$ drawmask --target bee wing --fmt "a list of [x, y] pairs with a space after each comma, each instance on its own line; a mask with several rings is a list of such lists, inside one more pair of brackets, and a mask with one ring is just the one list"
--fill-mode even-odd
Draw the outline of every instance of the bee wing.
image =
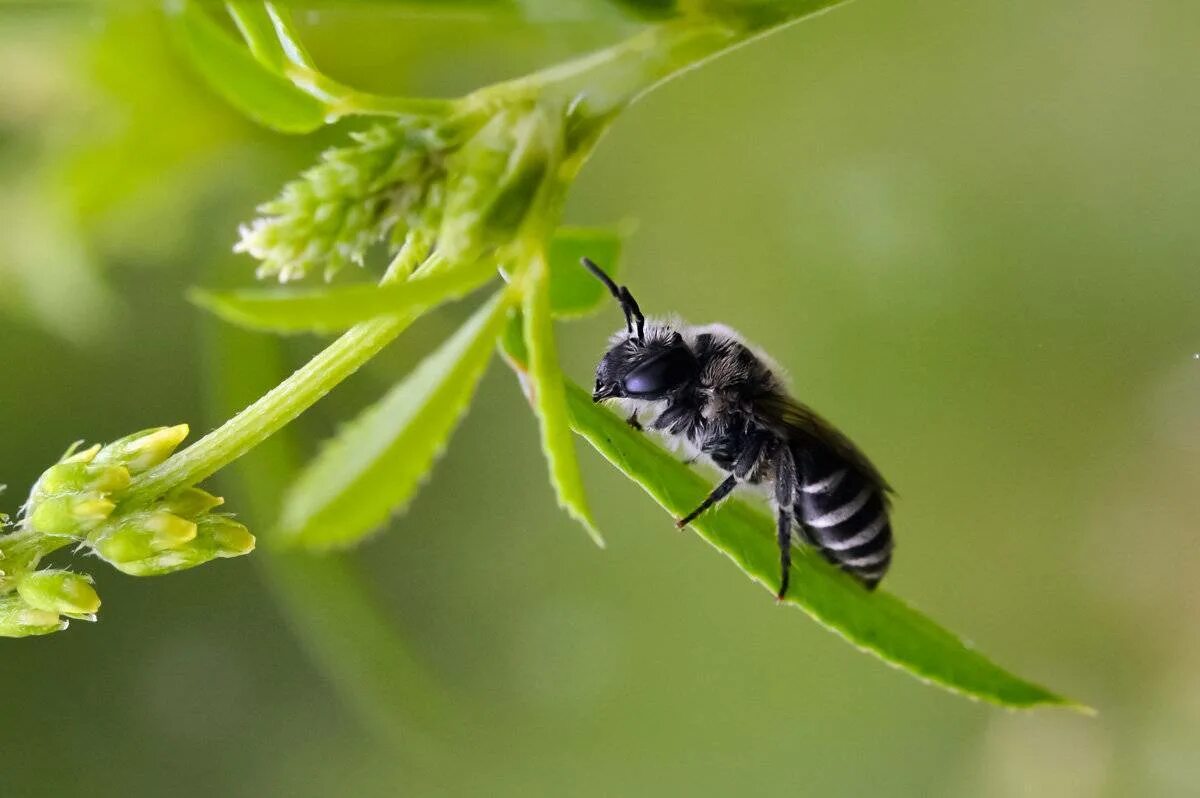
[[854, 443], [829, 422], [807, 406], [785, 394], [770, 393], [755, 398], [751, 403], [751, 412], [760, 423], [784, 436], [795, 451], [818, 445], [825, 447], [854, 467], [888, 494], [894, 491], [877, 469]]

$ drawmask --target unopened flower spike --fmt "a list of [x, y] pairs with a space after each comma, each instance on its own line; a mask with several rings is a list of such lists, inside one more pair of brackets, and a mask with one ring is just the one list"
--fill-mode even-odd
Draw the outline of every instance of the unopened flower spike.
[[26, 574], [17, 582], [17, 594], [32, 608], [84, 620], [94, 620], [101, 603], [90, 576], [63, 570], [51, 570], [47, 569]]
[[278, 197], [258, 207], [260, 217], [240, 228], [240, 239], [233, 250], [247, 253], [259, 261], [258, 277], [273, 277], [284, 283], [315, 271], [331, 277], [347, 265], [362, 265], [367, 251], [380, 241], [397, 241], [397, 232], [413, 225], [412, 218], [442, 179], [440, 165], [445, 136], [435, 127], [422, 127], [393, 123], [382, 123], [351, 135], [352, 144], [324, 152], [319, 163], [303, 173], [300, 178], [285, 185]]
[[166, 460], [187, 436], [190, 430], [188, 424], [180, 424], [169, 427], [160, 427], [144, 430], [127, 436], [102, 447], [91, 462], [95, 464], [111, 464], [124, 466], [134, 475], [144, 472]]
[[[254, 549], [254, 538], [245, 527], [214, 511], [224, 500], [198, 487], [185, 485], [170, 490], [155, 501], [131, 503], [128, 495], [135, 478], [169, 459], [189, 433], [185, 424], [145, 429], [105, 445], [72, 444], [57, 463], [46, 470], [34, 484], [17, 525], [0, 538], [0, 636], [25, 636], [46, 634], [66, 628], [68, 619], [94, 620], [101, 602], [89, 575], [58, 569], [37, 569], [42, 557], [74, 542], [76, 551], [87, 550], [125, 573], [141, 576], [168, 573], [223, 557], [239, 556]], [[8, 519], [0, 516], [0, 534]]]

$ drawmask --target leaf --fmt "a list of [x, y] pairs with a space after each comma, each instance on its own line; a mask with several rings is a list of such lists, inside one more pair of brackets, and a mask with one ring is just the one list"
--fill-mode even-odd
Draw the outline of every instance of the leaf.
[[266, 1], [263, 6], [272, 24], [280, 45], [289, 61], [296, 65], [307, 69], [316, 70], [315, 63], [300, 39], [295, 29], [290, 10], [279, 3]]
[[272, 18], [268, 11], [266, 3], [255, 0], [227, 0], [225, 7], [250, 51], [259, 62], [274, 72], [282, 74], [289, 59], [275, 30]]
[[[811, 617], [861, 649], [921, 679], [966, 696], [1012, 707], [1059, 705], [1086, 712], [1092, 710], [1003, 670], [950, 632], [885, 591], [870, 592], [826, 562], [812, 549], [803, 546], [793, 552], [791, 587], [786, 602], [799, 606]], [[699, 475], [610, 412], [595, 405], [584, 389], [569, 383], [567, 397], [573, 428], [610, 462], [639, 485], [662, 507], [678, 518], [694, 508], [712, 487]], [[734, 561], [748, 575], [774, 595], [778, 581], [778, 558], [773, 521], [765, 513], [739, 500], [729, 499], [691, 524], [703, 538]]]
[[229, 322], [246, 328], [284, 333], [339, 331], [375, 317], [423, 312], [446, 301], [463, 297], [483, 284], [496, 272], [495, 263], [485, 259], [462, 267], [385, 285], [362, 284], [306, 289], [269, 288], [216, 292], [194, 289], [189, 294], [193, 302]]
[[604, 542], [592, 519], [587, 504], [569, 425], [563, 385], [563, 377], [557, 358], [549, 289], [549, 267], [544, 257], [536, 257], [531, 264], [524, 299], [524, 340], [528, 350], [533, 405], [539, 420], [543, 450], [549, 466], [551, 482], [555, 489], [559, 505], [583, 525], [597, 545], [604, 547]]
[[176, 41], [196, 68], [219, 94], [243, 113], [265, 126], [287, 133], [307, 133], [326, 124], [327, 109], [324, 103], [296, 87], [284, 77], [270, 70], [257, 60], [252, 53], [230, 36], [193, 0], [177, 0], [169, 5], [169, 18]]
[[379, 527], [391, 512], [401, 511], [414, 494], [422, 476], [428, 472], [466, 408], [485, 369], [511, 303], [511, 293], [506, 289], [486, 303], [446, 342], [376, 404], [368, 409], [336, 436], [304, 471], [285, 497], [278, 538], [288, 545], [298, 545], [313, 549], [325, 549], [354, 544]]
[[620, 269], [620, 256], [624, 238], [623, 230], [563, 226], [556, 231], [549, 245], [547, 256], [550, 266], [550, 302], [554, 318], [576, 318], [589, 315], [611, 298], [604, 285], [581, 266], [581, 258], [586, 257], [598, 263], [614, 280]]
[[258, 2], [254, 0], [227, 0], [226, 6], [248, 46], [258, 61], [277, 73], [284, 74], [289, 63], [315, 71], [315, 65], [294, 29], [289, 9], [270, 2]]

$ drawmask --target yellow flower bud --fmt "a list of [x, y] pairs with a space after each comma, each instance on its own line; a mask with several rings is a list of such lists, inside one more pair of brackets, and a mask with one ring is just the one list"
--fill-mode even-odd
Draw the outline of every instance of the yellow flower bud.
[[159, 464], [169, 457], [190, 432], [187, 424], [181, 424], [171, 427], [162, 427], [149, 429], [130, 435], [104, 446], [95, 457], [94, 463], [114, 464], [123, 465], [133, 474], [139, 474]]
[[171, 494], [163, 503], [164, 507], [172, 513], [185, 518], [196, 518], [224, 504], [224, 498], [213, 495], [201, 489], [193, 487], [188, 487]]
[[98, 526], [115, 510], [115, 504], [100, 493], [90, 492], [81, 494], [67, 494], [34, 502], [29, 518], [29, 524], [41, 534], [80, 537]]
[[44, 472], [36, 484], [33, 492], [35, 496], [51, 496], [66, 493], [89, 491], [105, 493], [124, 490], [130, 484], [131, 478], [129, 471], [123, 466], [92, 465], [81, 462], [65, 462], [54, 466]]
[[[124, 573], [137, 576], [161, 575], [203, 564], [215, 558], [235, 557], [251, 552], [255, 546], [255, 539], [245, 526], [225, 516], [204, 516], [195, 524], [164, 512], [142, 514], [135, 523], [125, 523], [116, 529], [102, 533], [92, 545], [99, 556]], [[169, 546], [163, 545], [166, 535], [184, 533], [185, 524], [190, 535], [185, 541], [174, 540]]]
[[256, 543], [255, 537], [251, 534], [246, 526], [227, 517], [215, 516], [201, 521], [199, 538], [207, 540], [211, 540], [219, 557], [232, 557], [246, 554], [254, 550]]
[[92, 542], [93, 548], [101, 558], [120, 568], [121, 564], [141, 560], [160, 552], [179, 548], [185, 546], [196, 538], [198, 528], [196, 523], [164, 511], [149, 511], [135, 514], [121, 520], [111, 528], [102, 529]]
[[168, 512], [153, 512], [145, 522], [145, 526], [152, 534], [152, 545], [157, 549], [175, 549], [195, 539], [197, 532], [197, 524]]
[[52, 633], [67, 628], [68, 622], [61, 619], [56, 612], [33, 608], [21, 597], [13, 592], [0, 597], [0, 637], [24, 637]]
[[78, 447], [83, 441], [78, 441], [72, 445], [60, 460], [61, 463], [90, 463], [101, 449], [101, 444], [95, 444], [87, 449], [76, 451], [76, 447]]
[[35, 610], [78, 616], [92, 616], [100, 607], [100, 599], [87, 577], [67, 571], [43, 570], [25, 574], [17, 584], [17, 591], [23, 600]]

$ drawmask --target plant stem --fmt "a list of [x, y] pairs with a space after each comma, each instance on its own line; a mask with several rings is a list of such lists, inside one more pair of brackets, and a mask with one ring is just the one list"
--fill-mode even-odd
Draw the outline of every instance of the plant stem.
[[574, 113], [595, 118], [607, 116], [633, 102], [662, 83], [748, 42], [776, 31], [790, 24], [843, 3], [848, 0], [776, 0], [757, 4], [710, 2], [702, 13], [654, 26], [611, 47], [566, 63], [479, 90], [465, 98], [467, 108], [484, 110], [516, 98], [554, 98], [572, 106]]
[[[380, 317], [356, 325], [273, 389], [218, 428], [134, 481], [127, 495], [127, 508], [148, 504], [177, 486], [196, 484], [247, 452], [293, 420], [379, 352], [412, 323], [413, 315]], [[380, 282], [386, 283], [405, 278], [424, 257], [432, 242], [432, 234], [424, 230], [411, 233]]]
[[413, 122], [447, 116], [456, 109], [455, 101], [435, 98], [415, 98], [384, 96], [357, 91], [330, 79], [316, 71], [299, 65], [290, 64], [285, 67], [285, 75], [298, 87], [315, 97], [327, 103], [329, 120], [333, 121], [351, 115], [387, 116]]

